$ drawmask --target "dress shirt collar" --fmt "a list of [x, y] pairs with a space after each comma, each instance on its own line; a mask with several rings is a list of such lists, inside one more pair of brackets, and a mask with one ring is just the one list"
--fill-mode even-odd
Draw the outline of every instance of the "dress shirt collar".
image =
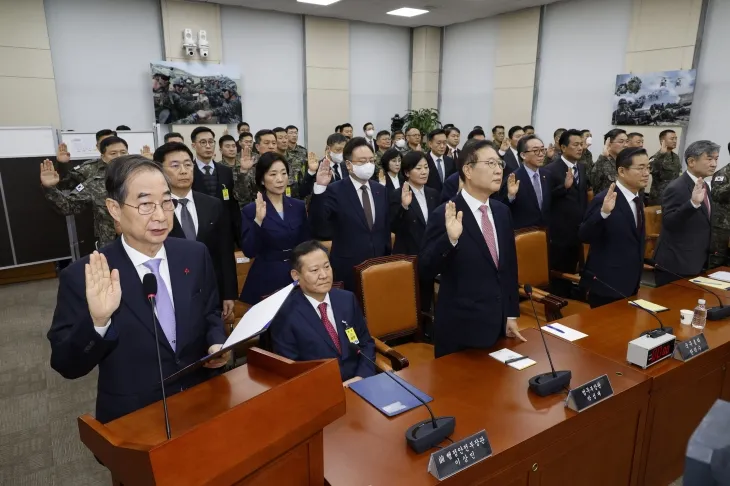
[[510, 145], [510, 150], [511, 150], [514, 156], [518, 163], [520, 163], [520, 158], [518, 153], [516, 149], [511, 146]]
[[569, 169], [573, 170], [576, 165], [576, 164], [569, 161], [563, 156], [561, 154], [561, 157], [562, 161], [566, 164]]
[[421, 186], [420, 188], [416, 188], [416, 187], [410, 184], [410, 182], [408, 182], [410, 189], [415, 192], [421, 195], [424, 195], [425, 197], [425, 192], [424, 187], [426, 186]]
[[122, 244], [125, 251], [129, 257], [134, 267], [136, 268], [152, 259], [156, 259], [167, 260], [165, 247], [163, 243], [160, 249], [155, 256], [151, 258], [147, 256], [128, 245], [123, 234], [122, 237]]
[[523, 164], [523, 166], [525, 169], [528, 175], [530, 180], [532, 180], [535, 174], [538, 174], [539, 176], [539, 168], [535, 170], [531, 169], [527, 164]]
[[698, 177], [694, 176], [688, 169], [686, 172], [691, 179], [694, 184], [696, 184], [698, 179]]
[[[320, 302], [306, 294], [307, 293], [302, 292], [302, 293], [309, 302], [315, 309], [317, 311], [319, 311], [319, 306], [322, 302]], [[324, 298], [323, 302], [328, 303], [327, 304], [328, 308], [332, 309], [331, 308], [331, 303], [329, 293], [327, 293]]]
[[472, 196], [467, 192], [465, 188], [462, 188], [461, 194], [466, 203], [472, 212], [472, 213], [476, 213], [482, 205], [487, 205], [488, 209], [491, 210], [489, 203], [489, 199], [484, 203], [483, 203]]
[[171, 194], [172, 198], [177, 200], [185, 198], [186, 199], [189, 201], [193, 201], [193, 198], [192, 189], [190, 189], [187, 194], [183, 197], [179, 197], [174, 194]]
[[201, 161], [200, 161], [196, 156], [195, 161], [198, 167], [201, 172], [205, 173], [204, 167], [208, 165], [211, 167], [211, 174], [215, 173], [215, 168], [214, 161], [212, 158], [209, 164], [206, 164]]
[[634, 198], [638, 197], [638, 193], [633, 193], [627, 188], [617, 179], [616, 182], [616, 187], [621, 191], [628, 202], [633, 202]]
[[368, 182], [364, 183], [364, 184], [358, 181], [351, 175], [350, 178], [352, 183], [357, 191], [361, 191], [361, 187], [363, 187], [363, 186], [367, 188], [367, 190], [371, 190]]
[[441, 159], [442, 163], [443, 163], [445, 155], [439, 156], [438, 156], [431, 151], [430, 154], [435, 163], [438, 159]]

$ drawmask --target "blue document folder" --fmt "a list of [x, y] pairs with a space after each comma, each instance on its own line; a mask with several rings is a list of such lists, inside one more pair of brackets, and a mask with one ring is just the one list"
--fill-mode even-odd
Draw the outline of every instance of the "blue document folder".
[[381, 373], [356, 382], [349, 385], [349, 388], [359, 395], [368, 402], [388, 417], [392, 417], [422, 405], [415, 397], [394, 381], [391, 377], [401, 383], [425, 402], [431, 402], [433, 399], [415, 387], [393, 373], [387, 373], [391, 376], [389, 378], [385, 373]]

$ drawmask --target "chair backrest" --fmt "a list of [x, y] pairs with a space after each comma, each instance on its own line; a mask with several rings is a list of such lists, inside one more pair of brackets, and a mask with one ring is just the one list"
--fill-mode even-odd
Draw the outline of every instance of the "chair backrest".
[[530, 227], [515, 231], [515, 238], [518, 266], [518, 281], [520, 285], [529, 284], [535, 287], [544, 287], [549, 285], [548, 243], [545, 229], [534, 227]]
[[357, 294], [364, 312], [370, 334], [380, 339], [385, 340], [416, 334], [419, 326], [420, 303], [417, 268], [417, 257], [409, 255], [392, 255], [367, 260], [354, 268], [356, 280]]
[[660, 234], [662, 225], [662, 215], [661, 206], [657, 205], [655, 206], [649, 206], [644, 208], [645, 224], [646, 230], [646, 234], [649, 235], [656, 234], [656, 235]]

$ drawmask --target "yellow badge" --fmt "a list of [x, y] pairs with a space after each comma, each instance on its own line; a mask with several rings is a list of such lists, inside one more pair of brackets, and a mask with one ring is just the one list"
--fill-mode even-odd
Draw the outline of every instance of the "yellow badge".
[[223, 199], [223, 200], [228, 201], [229, 199], [229, 192], [225, 185], [223, 185], [222, 193]]
[[359, 344], [359, 341], [355, 332], [353, 328], [348, 326], [345, 330], [347, 337], [350, 342], [355, 344]]
[[291, 197], [291, 187], [289, 186], [287, 186], [286, 191], [286, 195], [287, 197]]

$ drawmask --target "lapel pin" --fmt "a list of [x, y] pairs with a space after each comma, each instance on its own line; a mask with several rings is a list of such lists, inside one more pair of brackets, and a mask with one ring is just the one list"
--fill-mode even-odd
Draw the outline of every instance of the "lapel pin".
[[185, 267], [184, 272], [187, 276], [190, 272], [191, 271], [187, 268], [186, 269]]

